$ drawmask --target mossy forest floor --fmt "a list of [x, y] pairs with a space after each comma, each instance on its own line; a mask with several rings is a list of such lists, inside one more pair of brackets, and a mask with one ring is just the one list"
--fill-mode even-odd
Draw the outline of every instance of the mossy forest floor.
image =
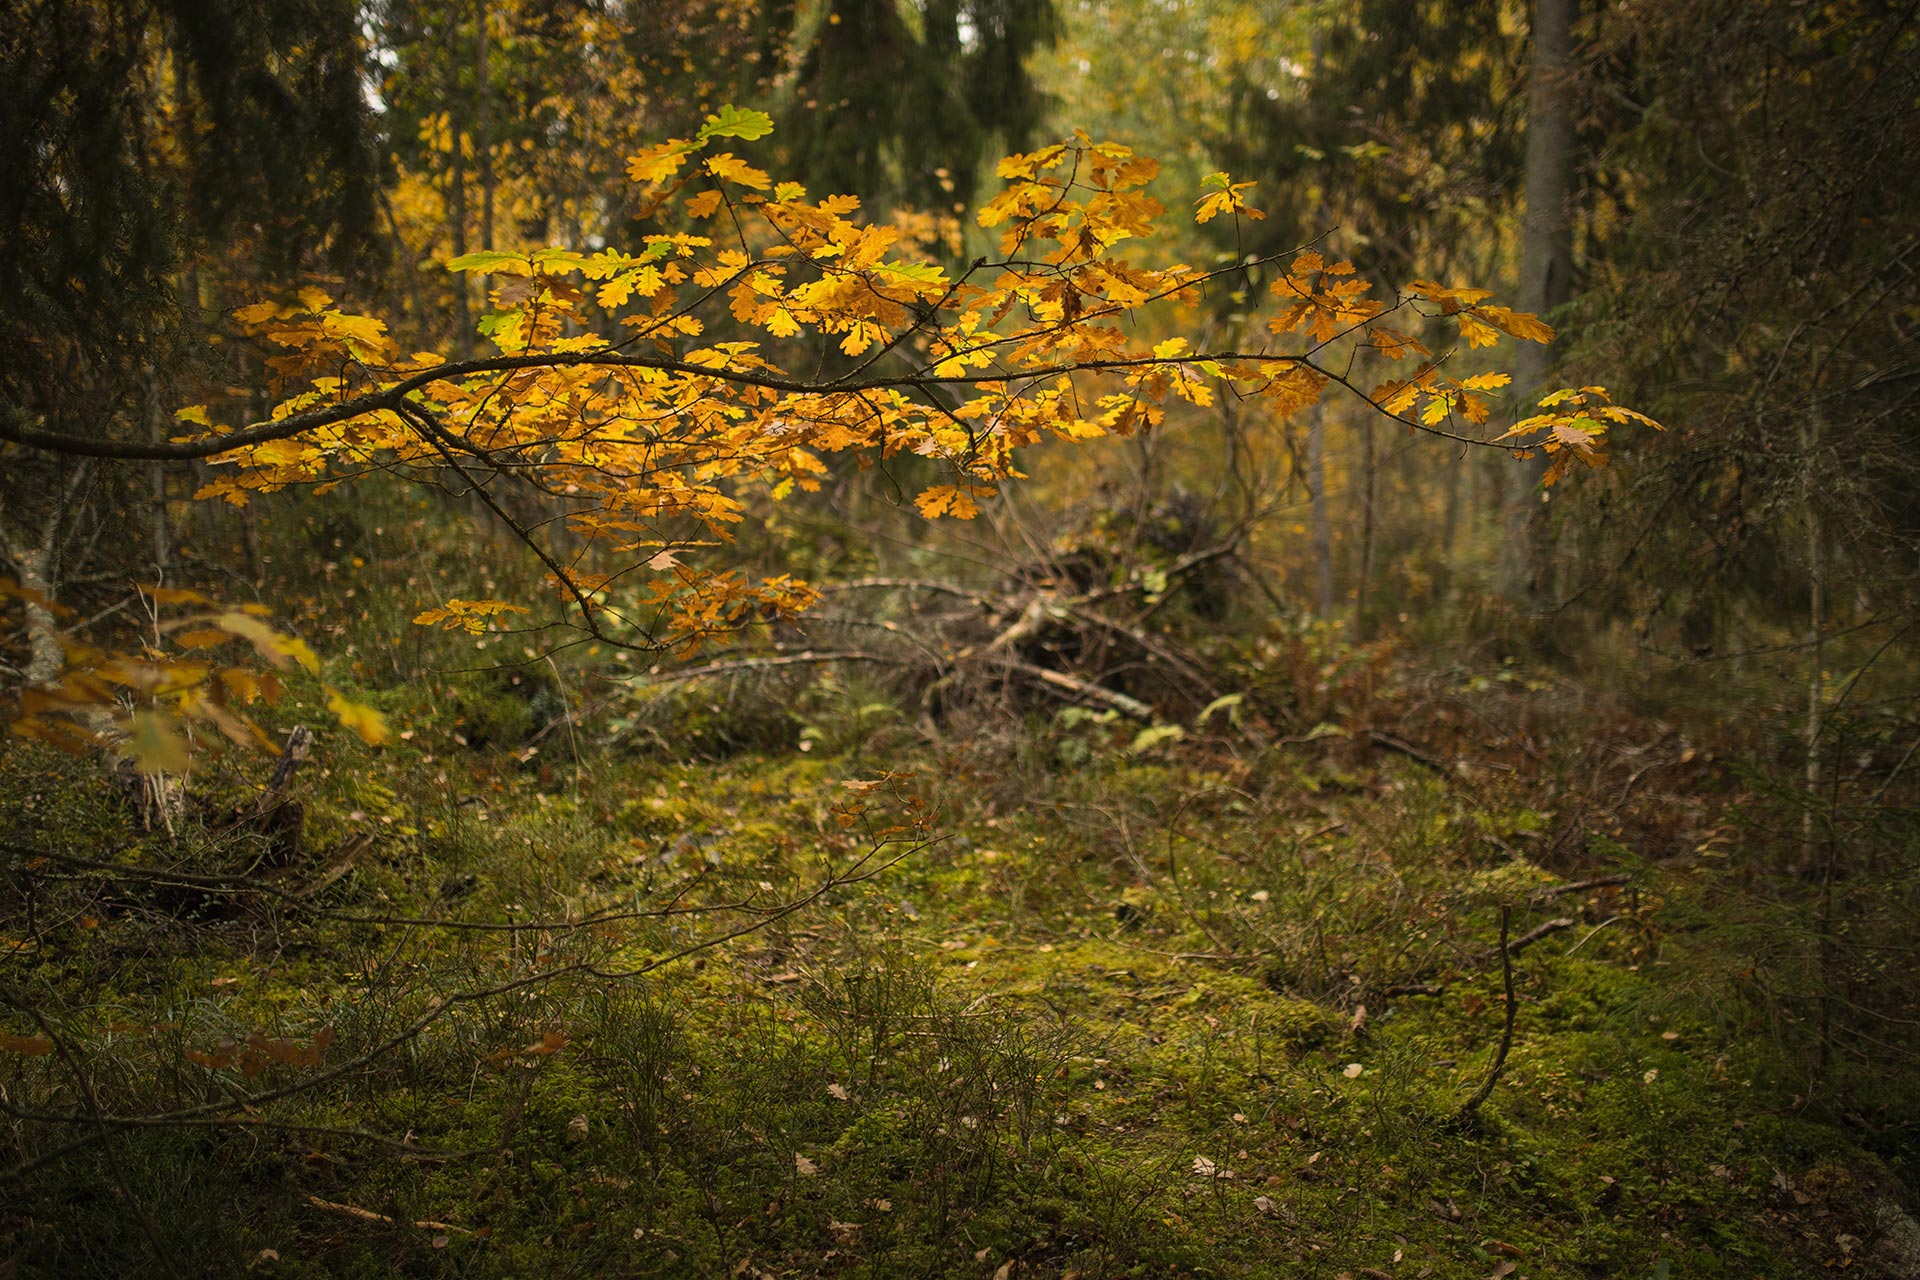
[[[1731, 785], [1697, 769], [1658, 802], [1687, 810], [1660, 842], [1629, 822], [1542, 812], [1510, 769], [1452, 773], [1404, 752], [1342, 740], [1255, 745], [1225, 735], [1153, 742], [1094, 718], [1039, 717], [1021, 731], [935, 741], [900, 724], [803, 739], [810, 749], [684, 763], [544, 736], [538, 753], [486, 747], [445, 721], [375, 752], [329, 740], [300, 779], [306, 835], [297, 851], [223, 817], [245, 801], [255, 761], [208, 765], [177, 833], [141, 836], [94, 766], [15, 747], [5, 759], [8, 901], [0, 1087], [11, 1176], [0, 1190], [0, 1251], [18, 1276], [787, 1276], [1552, 1278], [1897, 1274], [1911, 1105], [1897, 1076], [1860, 1076], [1849, 1098], [1880, 1091], [1872, 1123], [1811, 1092], [1803, 1045], [1746, 989], [1770, 925], [1726, 908], [1741, 836], [1716, 818]], [[1461, 1109], [1495, 1067], [1508, 1005], [1498, 937], [1509, 916], [1515, 1028], [1503, 1071], [1476, 1112]]]

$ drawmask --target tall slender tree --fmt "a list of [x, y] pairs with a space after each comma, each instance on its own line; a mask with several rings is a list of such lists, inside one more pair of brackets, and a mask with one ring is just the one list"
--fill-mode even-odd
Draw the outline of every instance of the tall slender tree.
[[[1570, 300], [1573, 285], [1574, 207], [1577, 191], [1577, 139], [1574, 92], [1574, 26], [1578, 0], [1534, 0], [1532, 19], [1532, 56], [1529, 86], [1518, 302], [1520, 309], [1539, 315], [1554, 315]], [[1528, 483], [1509, 484], [1503, 519], [1501, 578], [1503, 591], [1514, 605], [1537, 613], [1551, 604], [1550, 525], [1543, 500], [1551, 493], [1536, 483], [1546, 468], [1546, 458], [1537, 455], [1529, 461]], [[1530, 398], [1545, 388], [1554, 357], [1551, 347], [1530, 344], [1517, 358], [1513, 380], [1519, 397]]]

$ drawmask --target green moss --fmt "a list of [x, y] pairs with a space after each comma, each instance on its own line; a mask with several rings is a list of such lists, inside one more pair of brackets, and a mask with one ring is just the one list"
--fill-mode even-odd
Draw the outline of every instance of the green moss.
[[[697, 766], [606, 757], [551, 777], [490, 752], [391, 750], [314, 781], [312, 829], [325, 849], [360, 831], [374, 840], [315, 908], [204, 893], [191, 914], [130, 890], [49, 878], [36, 885], [46, 925], [15, 971], [21, 997], [58, 1012], [121, 1115], [166, 1111], [341, 1069], [318, 1089], [258, 1107], [282, 1128], [130, 1133], [115, 1144], [125, 1187], [148, 1207], [176, 1269], [234, 1275], [272, 1248], [276, 1275], [447, 1276], [793, 1274], [1033, 1275], [1299, 1277], [1376, 1272], [1480, 1280], [1511, 1259], [1527, 1277], [1797, 1275], [1831, 1255], [1804, 1232], [1858, 1212], [1872, 1185], [1856, 1143], [1841, 1129], [1790, 1109], [1777, 1058], [1660, 949], [1671, 880], [1646, 867], [1639, 902], [1539, 940], [1516, 957], [1517, 1036], [1502, 1079], [1472, 1123], [1453, 1114], [1491, 1066], [1504, 1013], [1495, 907], [1538, 924], [1540, 873], [1477, 838], [1521, 829], [1521, 819], [1392, 768], [1340, 797], [1288, 783], [1257, 794], [1183, 749], [1149, 763], [1107, 753], [1064, 775], [1005, 778], [977, 759], [927, 752], [912, 783], [954, 837], [782, 915], [752, 913], [807, 894], [920, 809], [882, 788], [846, 827], [843, 779], [877, 774], [862, 757], [789, 754]], [[6, 1229], [27, 1272], [81, 1276], [158, 1270], [153, 1248], [95, 1150], [24, 1189]], [[276, 1062], [255, 1079], [185, 1058], [254, 1032], [306, 1042], [323, 1026], [337, 1037], [319, 1066]], [[73, 1105], [54, 1057], [0, 1057], [9, 1097], [47, 1108]], [[228, 868], [241, 853], [202, 833], [126, 855]], [[756, 920], [764, 927], [637, 978], [608, 977]], [[85, 793], [85, 774], [33, 757], [45, 798]], [[16, 839], [52, 838], [52, 800], [8, 818]], [[95, 804], [85, 829], [109, 844], [126, 834], [110, 805]], [[385, 916], [539, 928], [456, 930], [378, 920]]]

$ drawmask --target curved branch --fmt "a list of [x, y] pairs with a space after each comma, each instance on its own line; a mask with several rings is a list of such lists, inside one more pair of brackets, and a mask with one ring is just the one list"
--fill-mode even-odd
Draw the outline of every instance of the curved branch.
[[810, 381], [743, 370], [698, 365], [668, 357], [624, 353], [610, 347], [592, 351], [507, 355], [452, 361], [409, 376], [381, 390], [198, 441], [171, 443], [106, 440], [45, 431], [22, 425], [23, 414], [0, 416], [0, 441], [63, 455], [129, 461], [191, 461], [284, 439], [382, 411], [398, 412], [412, 404], [411, 397], [436, 382], [482, 374], [549, 368], [644, 368], [798, 395], [847, 394], [880, 390], [907, 390], [1050, 378], [1073, 373], [1121, 372], [1145, 368], [1215, 362], [1298, 363], [1345, 387], [1388, 419], [1424, 433], [1479, 447], [1513, 447], [1452, 433], [1388, 411], [1348, 379], [1307, 358], [1256, 351], [1196, 352], [1177, 357], [1147, 356], [1064, 362], [1007, 372], [935, 376], [914, 373], [875, 378]]

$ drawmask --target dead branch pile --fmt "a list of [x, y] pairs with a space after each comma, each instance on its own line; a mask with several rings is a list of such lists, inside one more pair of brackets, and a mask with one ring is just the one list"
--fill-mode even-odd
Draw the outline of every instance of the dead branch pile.
[[1158, 626], [1180, 594], [1205, 588], [1211, 595], [1237, 564], [1236, 547], [1230, 542], [1186, 553], [1158, 568], [1124, 574], [1124, 581], [1092, 583], [1060, 563], [1016, 565], [999, 585], [988, 590], [953, 581], [918, 577], [869, 577], [828, 585], [826, 605], [756, 650], [733, 652], [690, 667], [657, 666], [646, 678], [652, 686], [786, 672], [835, 664], [870, 669], [909, 706], [938, 720], [959, 707], [993, 701], [1014, 705], [1071, 705], [1112, 712], [1140, 722], [1186, 718], [1222, 694], [1205, 658], [1174, 627]]

